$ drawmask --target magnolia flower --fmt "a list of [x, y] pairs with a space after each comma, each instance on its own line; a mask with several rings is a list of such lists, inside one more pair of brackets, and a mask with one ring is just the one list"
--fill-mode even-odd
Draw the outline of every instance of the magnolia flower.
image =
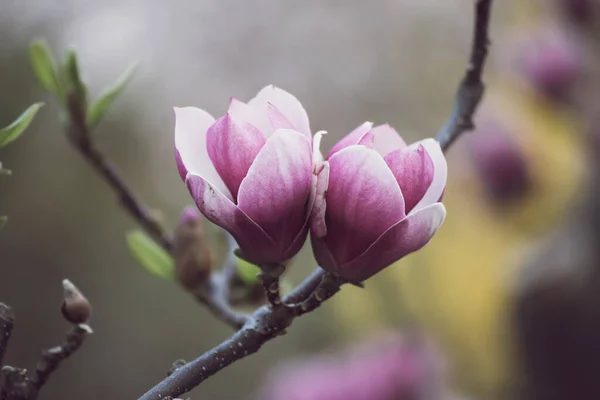
[[314, 188], [312, 143], [308, 117], [300, 102], [287, 91], [268, 85], [246, 104], [232, 98], [227, 113], [216, 121], [208, 112], [194, 107], [175, 108], [175, 150], [178, 169], [199, 209], [206, 218], [225, 229], [233, 235], [246, 258], [255, 264], [281, 263], [297, 253], [305, 241], [308, 229], [308, 218], [314, 197]]
[[432, 139], [426, 139], [408, 146], [396, 131], [387, 124], [373, 128], [371, 123], [367, 122], [357, 128], [333, 147], [319, 169], [316, 197], [311, 219], [311, 235], [314, 255], [321, 267], [351, 281], [361, 282], [404, 256], [423, 247], [431, 238], [443, 222], [446, 210], [440, 201], [446, 184], [447, 172], [446, 160], [438, 143]]

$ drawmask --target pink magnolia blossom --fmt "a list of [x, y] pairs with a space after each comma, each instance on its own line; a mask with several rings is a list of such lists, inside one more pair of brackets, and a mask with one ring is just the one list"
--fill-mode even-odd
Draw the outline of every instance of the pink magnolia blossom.
[[208, 112], [194, 107], [175, 108], [175, 150], [178, 169], [199, 209], [206, 218], [225, 229], [232, 234], [247, 259], [256, 264], [281, 263], [297, 253], [305, 241], [308, 229], [308, 218], [314, 197], [313, 155], [312, 142], [308, 116], [301, 104], [292, 94], [273, 86], [266, 86], [247, 104], [232, 98], [227, 113], [216, 121]]
[[311, 219], [311, 236], [314, 255], [322, 268], [352, 281], [362, 281], [404, 256], [423, 247], [431, 238], [443, 222], [446, 212], [441, 200], [446, 183], [447, 167], [445, 158], [438, 143], [433, 139], [426, 139], [408, 146], [396, 131], [387, 124], [372, 128], [372, 124], [367, 122], [357, 128], [334, 146], [319, 169], [316, 197]]

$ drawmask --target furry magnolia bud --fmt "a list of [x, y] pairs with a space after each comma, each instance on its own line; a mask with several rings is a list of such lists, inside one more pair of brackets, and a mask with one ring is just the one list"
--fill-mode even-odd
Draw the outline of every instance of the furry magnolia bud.
[[187, 207], [180, 215], [178, 226], [175, 230], [173, 253], [175, 262], [176, 274], [179, 283], [186, 289], [192, 291], [198, 288], [209, 277], [213, 267], [212, 253], [206, 242], [200, 213], [193, 207]]
[[84, 295], [79, 290], [73, 283], [66, 279], [61, 283], [63, 284], [64, 298], [61, 309], [64, 318], [69, 322], [73, 324], [82, 324], [87, 322], [90, 318], [92, 313], [92, 309], [91, 305]]

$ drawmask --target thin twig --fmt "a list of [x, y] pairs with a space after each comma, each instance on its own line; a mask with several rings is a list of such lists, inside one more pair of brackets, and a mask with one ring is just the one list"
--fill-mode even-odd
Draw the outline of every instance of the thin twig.
[[3, 360], [7, 349], [11, 334], [14, 324], [14, 317], [11, 308], [7, 305], [0, 302], [0, 368], [3, 364]]
[[485, 88], [481, 78], [488, 52], [489, 41], [488, 32], [492, 4], [492, 0], [477, 0], [475, 10], [475, 24], [473, 34], [472, 45], [468, 68], [465, 75], [460, 84], [456, 94], [455, 105], [453, 110], [448, 120], [444, 126], [438, 133], [436, 137], [443, 150], [447, 150], [450, 145], [464, 132], [474, 129], [473, 116], [483, 96]]
[[232, 283], [236, 275], [236, 261], [234, 252], [237, 247], [235, 240], [230, 234], [227, 234], [228, 245], [227, 254], [224, 264], [219, 271], [213, 273], [208, 281], [199, 290], [194, 293], [195, 298], [201, 303], [205, 305], [214, 316], [228, 325], [237, 331], [243, 327], [249, 319], [248, 315], [237, 312], [231, 307], [230, 300], [230, 291]]
[[249, 318], [247, 315], [237, 312], [230, 306], [228, 293], [229, 281], [225, 273], [219, 272], [212, 275], [209, 281], [199, 290], [193, 293], [198, 302], [205, 305], [214, 316], [228, 325], [237, 331], [243, 327]]
[[171, 253], [172, 247], [172, 240], [170, 236], [166, 234], [162, 226], [143, 203], [137, 198], [133, 192], [120, 175], [116, 168], [95, 146], [92, 140], [91, 132], [85, 121], [85, 114], [74, 96], [67, 96], [69, 120], [67, 136], [72, 145], [77, 149], [84, 158], [99, 174], [109, 185], [117, 195], [122, 205], [143, 228], [151, 236], [167, 251]]
[[[223, 343], [196, 359], [175, 370], [171, 375], [144, 394], [138, 400], [161, 400], [168, 396], [176, 397], [193, 389], [209, 377], [236, 361], [256, 352], [268, 341], [284, 333], [297, 316], [304, 314], [315, 309], [339, 291], [344, 282], [317, 267], [317, 269], [289, 295], [283, 299], [284, 307], [263, 306], [253, 314], [244, 327]], [[476, 4], [475, 25], [471, 58], [467, 72], [460, 85], [457, 95], [455, 109], [446, 125], [437, 136], [443, 150], [446, 151], [459, 135], [473, 126], [471, 119], [483, 94], [483, 85], [480, 80], [487, 52], [489, 19], [491, 10], [492, 0], [478, 0]]]
[[280, 278], [285, 270], [285, 266], [282, 264], [273, 264], [271, 265], [262, 265], [261, 268], [262, 271], [259, 276], [263, 288], [268, 301], [273, 307], [278, 307], [283, 306], [280, 293]]
[[71, 356], [74, 352], [78, 350], [85, 340], [92, 332], [91, 328], [85, 324], [73, 325], [72, 330], [66, 334], [65, 341], [60, 345], [43, 351], [41, 358], [36, 366], [34, 375], [31, 379], [31, 384], [35, 389], [39, 391], [41, 387], [45, 384], [50, 376], [60, 365], [63, 361]]

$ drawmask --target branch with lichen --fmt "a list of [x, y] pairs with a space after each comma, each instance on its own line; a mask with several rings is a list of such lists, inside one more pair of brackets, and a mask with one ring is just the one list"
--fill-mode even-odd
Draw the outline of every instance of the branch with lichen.
[[[338, 292], [346, 281], [319, 268], [314, 272], [290, 294], [284, 298], [280, 306], [273, 302], [258, 309], [248, 320], [242, 329], [218, 346], [196, 359], [177, 368], [165, 379], [139, 398], [141, 400], [156, 400], [169, 396], [175, 397], [190, 391], [214, 374], [238, 360], [256, 352], [267, 342], [285, 333], [296, 317], [314, 310]], [[484, 87], [482, 81], [482, 75], [488, 48], [488, 30], [492, 4], [492, 0], [477, 0], [475, 7], [475, 25], [472, 43], [472, 49], [466, 74], [458, 88], [455, 107], [448, 121], [438, 134], [437, 139], [444, 152], [463, 133], [474, 128], [472, 118], [483, 95]], [[272, 282], [263, 278], [267, 291]]]

